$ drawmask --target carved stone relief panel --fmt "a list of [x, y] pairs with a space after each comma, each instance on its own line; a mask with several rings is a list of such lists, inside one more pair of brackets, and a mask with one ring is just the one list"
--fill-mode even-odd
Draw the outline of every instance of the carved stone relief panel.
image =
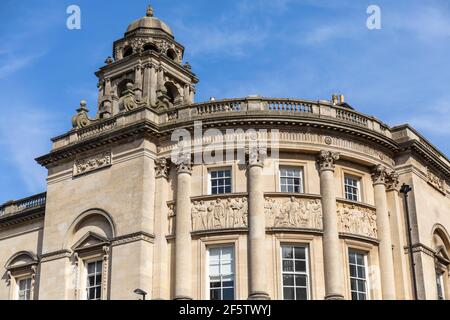
[[337, 210], [339, 227], [339, 231], [345, 233], [356, 234], [372, 238], [377, 238], [376, 213], [375, 209], [367, 207], [349, 203], [337, 202]]
[[427, 171], [427, 182], [432, 186], [439, 191], [444, 194], [446, 194], [446, 188], [445, 184], [446, 184], [444, 179], [440, 178], [431, 171], [428, 168]]
[[101, 153], [82, 159], [76, 160], [74, 164], [73, 173], [74, 176], [82, 175], [83, 174], [96, 170], [112, 165], [112, 160], [111, 151]]
[[192, 210], [192, 231], [214, 230], [219, 229], [246, 228], [248, 225], [248, 206], [246, 197], [230, 197], [228, 198], [210, 200], [203, 200], [193, 201]]
[[266, 197], [265, 205], [266, 223], [266, 227], [285, 228], [296, 228], [315, 229], [322, 230], [322, 210], [321, 201], [318, 199], [312, 199], [292, 197], [288, 198], [272, 198]]

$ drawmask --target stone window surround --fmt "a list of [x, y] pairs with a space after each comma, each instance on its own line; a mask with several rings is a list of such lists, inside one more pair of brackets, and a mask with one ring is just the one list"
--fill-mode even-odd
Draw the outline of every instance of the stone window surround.
[[277, 161], [275, 169], [276, 169], [274, 177], [275, 179], [275, 188], [276, 192], [281, 192], [280, 174], [280, 170], [282, 167], [295, 168], [299, 168], [302, 172], [303, 177], [302, 175], [303, 190], [302, 194], [309, 194], [310, 190], [309, 185], [307, 182], [309, 181], [308, 170], [308, 162], [304, 160], [281, 160]]
[[211, 170], [217, 170], [224, 169], [231, 170], [231, 194], [238, 192], [236, 189], [237, 173], [239, 170], [238, 165], [236, 161], [225, 161], [215, 164], [202, 164], [202, 186], [201, 190], [203, 190], [202, 195], [211, 195], [210, 188], [210, 176], [209, 174]]
[[200, 280], [200, 285], [198, 288], [198, 296], [203, 300], [210, 300], [208, 265], [208, 247], [218, 247], [229, 246], [234, 248], [234, 255], [235, 275], [234, 279], [235, 295], [235, 300], [246, 299], [247, 297], [240, 292], [244, 292], [241, 283], [244, 283], [244, 275], [246, 278], [246, 274], [241, 273], [242, 265], [240, 254], [239, 235], [234, 234], [230, 235], [207, 236], [200, 238], [199, 245], [199, 251], [200, 259], [198, 259], [199, 266], [197, 275]]
[[[344, 167], [341, 167], [341, 175], [340, 179], [342, 187], [342, 199], [346, 199], [345, 192], [345, 177], [349, 177], [352, 178], [360, 180], [359, 181], [359, 199], [355, 202], [362, 203], [368, 203], [367, 200], [367, 196], [365, 191], [366, 187], [364, 183], [364, 173], [355, 170], [351, 170]], [[352, 201], [352, 200], [347, 199], [347, 200]]]
[[21, 279], [31, 278], [30, 296], [30, 300], [34, 300], [35, 296], [35, 280], [38, 272], [38, 268], [39, 262], [35, 257], [31, 257], [29, 253], [22, 252], [15, 255], [10, 259], [12, 261], [23, 254], [29, 255], [32, 260], [33, 261], [15, 266], [8, 265], [6, 268], [7, 272], [7, 281], [9, 284], [9, 300], [18, 300], [18, 284]]
[[[236, 284], [236, 280], [237, 274], [236, 272], [237, 266], [235, 262], [236, 261], [235, 256], [236, 256], [235, 247], [233, 244], [220, 244], [216, 245], [210, 245], [206, 246], [206, 256], [205, 273], [207, 277], [207, 288], [206, 290], [208, 294], [208, 299], [210, 299], [210, 291], [211, 289], [210, 284], [211, 284], [209, 276], [210, 276], [209, 268], [210, 266], [210, 250], [213, 249], [220, 249], [231, 248], [232, 250], [232, 262], [233, 268], [232, 266], [233, 271], [232, 276], [233, 274], [233, 294], [235, 297], [237, 291]], [[221, 283], [221, 287], [223, 290], [223, 283]], [[220, 265], [222, 264], [222, 260], [220, 260]], [[223, 301], [223, 296], [222, 299]]]
[[275, 239], [274, 248], [275, 252], [273, 252], [275, 259], [275, 269], [274, 278], [275, 286], [274, 299], [283, 299], [283, 287], [282, 283], [283, 279], [282, 262], [282, 252], [281, 248], [288, 245], [295, 246], [303, 246], [307, 248], [309, 266], [308, 267], [308, 277], [309, 285], [308, 300], [322, 299], [317, 291], [321, 286], [316, 282], [320, 280], [315, 275], [321, 273], [315, 272], [315, 266], [311, 265], [311, 261], [316, 261], [315, 254], [316, 256], [316, 249], [313, 241], [317, 239], [316, 236], [309, 234], [276, 234]]
[[[449, 293], [450, 289], [449, 285], [450, 277], [449, 271], [447, 266], [441, 262], [436, 258], [435, 265], [436, 275], [439, 273], [442, 277], [442, 282], [443, 286], [442, 288], [444, 297], [444, 301], [445, 300], [449, 299]], [[436, 295], [437, 293], [437, 286], [436, 288]]]
[[91, 262], [98, 261], [102, 260], [102, 289], [101, 300], [107, 300], [108, 295], [107, 290], [108, 286], [109, 272], [108, 258], [109, 254], [109, 246], [93, 246], [93, 247], [75, 251], [74, 256], [76, 272], [76, 277], [75, 281], [76, 285], [75, 290], [76, 294], [75, 298], [78, 300], [86, 300], [86, 294], [87, 264]]
[[[370, 243], [354, 240], [348, 239], [344, 239], [343, 254], [345, 269], [344, 267], [345, 289], [345, 299], [351, 300], [350, 272], [349, 267], [349, 261], [348, 254], [349, 250], [358, 251], [366, 255], [367, 285], [367, 300], [374, 300], [381, 299], [381, 296], [379, 298], [375, 293], [375, 289], [373, 285], [374, 281], [377, 285], [380, 283], [379, 274], [371, 275], [371, 266], [379, 266], [378, 262], [378, 246]], [[379, 295], [381, 295], [381, 288], [380, 291]]]

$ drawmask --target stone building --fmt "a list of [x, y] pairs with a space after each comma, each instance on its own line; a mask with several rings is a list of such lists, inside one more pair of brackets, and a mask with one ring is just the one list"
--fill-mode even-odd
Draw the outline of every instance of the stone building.
[[[114, 42], [112, 55], [98, 71], [98, 111], [94, 119], [89, 117], [86, 103], [82, 101], [72, 121], [73, 129], [53, 139], [52, 151], [36, 160], [48, 170], [46, 193], [3, 204], [0, 209], [0, 299], [137, 299], [136, 288], [145, 291], [149, 299], [412, 299], [450, 299], [450, 163], [447, 157], [409, 125], [390, 127], [377, 119], [357, 112], [337, 94], [330, 100], [308, 101], [254, 96], [194, 103], [195, 86], [198, 81], [189, 64], [183, 62], [184, 47], [176, 41], [170, 28], [154, 16], [150, 7], [146, 16], [131, 23], [122, 38]], [[191, 133], [201, 129], [200, 141], [206, 146], [174, 161], [173, 150], [190, 144], [172, 140], [174, 132]], [[219, 149], [232, 156], [210, 163], [203, 160], [204, 152], [218, 154]], [[218, 136], [231, 143], [211, 152], [208, 148]], [[238, 160], [241, 148], [249, 156]], [[264, 153], [261, 141], [267, 141]], [[257, 151], [252, 153], [252, 140]]]

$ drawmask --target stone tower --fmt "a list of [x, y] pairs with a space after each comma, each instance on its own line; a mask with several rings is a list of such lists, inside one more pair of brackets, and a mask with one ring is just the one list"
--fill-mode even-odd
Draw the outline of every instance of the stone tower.
[[114, 42], [113, 49], [113, 58], [109, 57], [105, 60], [106, 65], [100, 68], [96, 73], [99, 80], [98, 86], [99, 90], [98, 99], [98, 118], [107, 118], [124, 110], [128, 111], [140, 105], [147, 105], [158, 110], [163, 110], [184, 104], [194, 103], [195, 84], [199, 81], [192, 72], [189, 63], [183, 64], [184, 47], [175, 40], [171, 29], [162, 21], [153, 16], [153, 9], [149, 6], [145, 16], [131, 23], [125, 32], [124, 37]]

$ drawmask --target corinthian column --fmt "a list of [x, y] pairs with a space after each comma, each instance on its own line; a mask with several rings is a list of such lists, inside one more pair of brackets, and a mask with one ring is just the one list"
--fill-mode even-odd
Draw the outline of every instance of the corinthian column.
[[249, 257], [249, 299], [254, 300], [268, 300], [270, 298], [267, 292], [266, 263], [267, 263], [265, 241], [265, 219], [263, 183], [263, 167], [264, 157], [260, 154], [251, 154], [247, 160], [248, 168], [248, 199], [249, 231], [248, 247]]
[[381, 165], [378, 165], [373, 168], [372, 173], [376, 211], [379, 242], [379, 252], [380, 268], [382, 291], [382, 298], [386, 300], [392, 300], [396, 298], [394, 268], [390, 225], [386, 191], [386, 181], [392, 173], [387, 170], [387, 168]]
[[177, 173], [176, 207], [175, 234], [175, 253], [176, 257], [175, 262], [175, 299], [180, 300], [191, 300], [191, 275], [192, 271], [191, 234], [191, 201], [190, 197], [191, 191], [191, 183], [192, 165], [189, 161], [185, 161], [178, 164]]
[[341, 257], [341, 250], [339, 236], [336, 203], [335, 186], [334, 179], [335, 161], [339, 159], [339, 153], [322, 150], [319, 155], [318, 160], [320, 172], [320, 190], [322, 198], [323, 218], [323, 252], [324, 262], [325, 284], [325, 299], [329, 300], [344, 299], [343, 261]]

